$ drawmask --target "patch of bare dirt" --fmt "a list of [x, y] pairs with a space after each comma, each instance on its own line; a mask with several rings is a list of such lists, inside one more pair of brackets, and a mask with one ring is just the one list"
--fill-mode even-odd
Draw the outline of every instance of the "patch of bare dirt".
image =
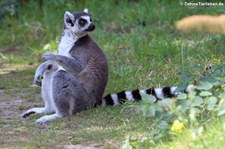
[[[22, 103], [23, 102], [22, 99], [18, 99], [20, 98], [14, 100], [10, 100], [2, 101], [0, 103], [0, 119], [3, 120], [10, 120], [15, 118], [18, 117], [19, 112], [18, 111], [18, 105], [19, 107]], [[1, 99], [5, 99], [9, 96], [5, 94], [1, 91], [0, 94]]]
[[103, 149], [103, 146], [100, 146], [92, 142], [85, 142], [81, 144], [72, 145], [74, 144], [66, 145], [64, 145], [63, 148], [66, 149]]

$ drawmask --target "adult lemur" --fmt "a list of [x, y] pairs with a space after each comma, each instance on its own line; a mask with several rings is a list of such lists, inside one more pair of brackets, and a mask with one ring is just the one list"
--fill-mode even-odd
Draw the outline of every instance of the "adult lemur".
[[[33, 108], [27, 111], [23, 115], [23, 117], [36, 113], [54, 113], [54, 114], [41, 117], [35, 122], [42, 123], [52, 120], [58, 117], [64, 117], [80, 111], [85, 110], [89, 107], [97, 106], [116, 105], [121, 104], [127, 100], [141, 100], [141, 94], [151, 94], [160, 99], [167, 97], [173, 97], [176, 87], [152, 88], [145, 90], [141, 90], [137, 89], [132, 91], [123, 91], [116, 94], [110, 94], [102, 98], [108, 79], [108, 64], [106, 56], [98, 45], [92, 39], [88, 34], [88, 32], [93, 31], [95, 27], [88, 13], [87, 8], [83, 12], [75, 13], [66, 12], [64, 15], [64, 28], [58, 49], [58, 53], [54, 54], [50, 52], [45, 53], [43, 56], [47, 61], [41, 64], [36, 71], [35, 78], [35, 82], [39, 85], [42, 81], [42, 97], [45, 102], [45, 107], [41, 108]], [[39, 78], [43, 75], [43, 80], [39, 81]]]
[[[62, 117], [67, 116], [80, 111], [87, 109], [88, 107], [92, 107], [96, 104], [100, 103], [107, 83], [108, 77], [108, 64], [107, 59], [105, 55], [97, 43], [87, 34], [95, 29], [95, 25], [93, 23], [91, 18], [88, 13], [87, 8], [83, 12], [73, 13], [65, 12], [64, 17], [64, 28], [62, 36], [59, 45], [57, 54], [55, 54], [48, 52], [43, 55], [43, 58], [47, 60], [51, 60], [52, 62], [56, 62], [59, 68], [49, 77], [52, 79], [47, 79], [47, 83], [51, 86], [49, 91], [50, 99], [43, 99], [46, 100], [52, 100], [53, 104], [50, 111], [45, 105], [45, 108], [34, 108], [27, 111], [23, 114], [23, 118], [33, 113], [56, 112], [51, 115], [47, 115], [42, 117], [35, 122], [39, 123], [43, 123], [47, 121], [52, 120], [58, 117]], [[48, 62], [46, 62], [37, 68], [36, 76], [42, 75], [43, 71], [41, 70], [47, 70], [46, 67]]]

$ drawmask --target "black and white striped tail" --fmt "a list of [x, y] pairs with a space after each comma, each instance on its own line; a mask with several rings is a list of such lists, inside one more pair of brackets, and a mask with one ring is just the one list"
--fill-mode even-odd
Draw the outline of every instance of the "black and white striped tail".
[[[156, 98], [160, 100], [161, 99], [175, 97], [175, 91], [177, 87], [176, 86], [172, 87], [166, 86], [168, 87], [158, 88], [150, 88], [146, 90], [142, 90], [136, 89], [132, 91], [122, 91], [118, 93], [114, 94], [110, 94], [106, 95], [98, 105], [99, 106], [103, 106], [103, 107], [108, 105], [112, 105], [113, 106], [122, 104], [128, 100], [129, 101], [137, 101], [141, 100], [141, 95], [146, 94], [152, 95], [156, 97]], [[183, 92], [188, 92], [188, 87], [187, 89]]]

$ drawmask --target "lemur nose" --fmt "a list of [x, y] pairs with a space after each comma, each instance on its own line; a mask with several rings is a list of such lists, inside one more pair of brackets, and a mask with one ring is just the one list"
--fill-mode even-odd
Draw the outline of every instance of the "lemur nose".
[[95, 26], [92, 22], [89, 27], [89, 30], [92, 31], [95, 29]]
[[95, 25], [92, 23], [91, 23], [86, 30], [87, 31], [91, 31], [95, 30]]

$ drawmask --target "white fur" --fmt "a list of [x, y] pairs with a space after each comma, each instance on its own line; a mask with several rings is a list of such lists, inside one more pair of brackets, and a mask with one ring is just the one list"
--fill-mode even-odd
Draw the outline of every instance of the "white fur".
[[56, 111], [56, 108], [53, 100], [52, 91], [52, 76], [54, 75], [55, 69], [53, 70], [47, 70], [47, 66], [50, 61], [49, 62], [47, 61], [46, 63], [39, 66], [37, 70], [35, 75], [35, 79], [39, 78], [36, 76], [42, 76], [43, 74], [43, 77], [41, 89], [42, 99], [43, 99], [45, 103], [45, 107], [35, 108], [30, 109], [26, 111], [23, 115], [25, 115], [33, 112], [38, 114], [45, 113], [52, 113]]
[[188, 93], [195, 90], [195, 86], [191, 84], [190, 86], [189, 84], [186, 90]]
[[61, 38], [58, 48], [58, 54], [61, 55], [65, 56], [70, 57], [70, 56], [69, 52], [74, 45], [75, 43], [78, 39], [78, 37], [73, 34], [70, 30], [66, 29], [64, 30], [64, 34]]
[[146, 91], [144, 90], [140, 90], [140, 95], [145, 95], [146, 93]]
[[[72, 13], [71, 13], [67, 11], [66, 11], [64, 15], [64, 23], [67, 29], [71, 31], [72, 34], [78, 38], [80, 38], [88, 34], [88, 33], [89, 32], [85, 31], [91, 23], [91, 21], [89, 20], [91, 20], [89, 16], [82, 16], [80, 17], [84, 19], [88, 22], [84, 25], [86, 26], [81, 27], [79, 24], [79, 19], [76, 19], [75, 21], [75, 19]], [[68, 23], [67, 20], [71, 20], [74, 25], [71, 25], [71, 23]]]
[[71, 28], [71, 27], [67, 22], [66, 20], [69, 19], [71, 19], [73, 22], [75, 18], [74, 18], [73, 14], [67, 11], [66, 11], [64, 15], [64, 22], [66, 26], [66, 28]]
[[106, 101], [103, 97], [101, 105], [102, 107], [106, 106]]
[[46, 122], [49, 121], [55, 120], [57, 118], [63, 117], [61, 115], [56, 112], [55, 114], [50, 115], [46, 115], [36, 120], [36, 123], [41, 124]]
[[[61, 38], [58, 48], [58, 55], [62, 55], [64, 56], [71, 57], [69, 53], [71, 49], [74, 45], [75, 43], [78, 39], [79, 38], [75, 36], [70, 30], [66, 29], [64, 30], [64, 34]], [[66, 70], [62, 67], [60, 65], [58, 70]]]
[[55, 72], [49, 72], [47, 73], [45, 72], [43, 77], [41, 90], [42, 98], [44, 99], [46, 112], [49, 113], [55, 112], [57, 110], [55, 110], [56, 108], [53, 100], [52, 89], [52, 80], [54, 73]]
[[33, 108], [28, 110], [24, 113], [22, 114], [24, 115], [28, 113], [34, 112], [38, 114], [46, 113], [46, 108], [45, 107], [42, 107], [38, 108]]
[[82, 16], [81, 18], [85, 19], [87, 22], [87, 23], [83, 28], [85, 29], [86, 27], [87, 29], [90, 24], [91, 24], [90, 17], [91, 16]]
[[161, 99], [165, 98], [162, 91], [162, 88], [155, 88], [155, 91], [157, 98]]
[[113, 102], [114, 104], [113, 105], [115, 106], [119, 104], [118, 98], [117, 94], [111, 94], [112, 100], [113, 98]]
[[129, 101], [133, 101], [134, 99], [131, 92], [127, 91], [125, 91], [126, 97]]
[[88, 13], [88, 9], [86, 7], [83, 11], [83, 12]]
[[171, 87], [170, 90], [171, 93], [174, 94], [177, 87], [175, 86], [176, 87]]

